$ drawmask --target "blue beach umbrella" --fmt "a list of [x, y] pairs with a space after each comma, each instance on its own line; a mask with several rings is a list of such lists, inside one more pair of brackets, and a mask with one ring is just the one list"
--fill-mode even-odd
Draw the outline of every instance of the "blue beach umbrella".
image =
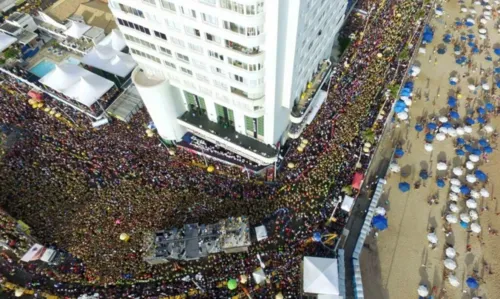
[[399, 148], [395, 150], [395, 156], [399, 158], [403, 156], [404, 155], [404, 151], [400, 148]]
[[500, 48], [496, 48], [495, 47], [494, 52], [496, 55], [500, 56]]
[[476, 46], [474, 42], [473, 41], [469, 41], [468, 44], [468, 46], [473, 47], [475, 47]]
[[473, 34], [468, 34], [468, 38], [470, 39], [474, 39], [475, 37], [475, 35]]
[[404, 88], [408, 88], [412, 90], [414, 86], [414, 83], [411, 81], [409, 81], [404, 84]]
[[476, 119], [478, 123], [483, 124], [487, 123], [486, 122], [486, 120], [482, 117], [477, 117]]
[[314, 232], [312, 238], [314, 242], [320, 242], [321, 240], [321, 233], [319, 232]]
[[486, 139], [482, 138], [478, 141], [478, 143], [481, 147], [485, 147], [489, 145], [488, 141]]
[[373, 217], [372, 222], [373, 227], [381, 231], [382, 231], [388, 228], [388, 219], [381, 215], [376, 215], [378, 216]]
[[459, 119], [460, 117], [459, 113], [455, 111], [451, 111], [450, 113], [450, 117], [453, 119]]
[[461, 50], [460, 46], [456, 45], [455, 47], [454, 45], [454, 51], [461, 51]]
[[464, 147], [467, 152], [472, 152], [474, 149], [471, 145], [467, 144], [464, 146]]
[[466, 41], [467, 39], [468, 38], [464, 35], [463, 35], [460, 37], [461, 41]]
[[478, 48], [475, 46], [472, 48], [472, 53], [476, 54], [480, 52]]
[[485, 106], [486, 110], [491, 111], [489, 112], [494, 111], [494, 105], [491, 103], [487, 103]]
[[482, 154], [480, 153], [482, 153], [480, 149], [474, 148], [471, 152], [471, 154], [475, 155], [479, 155], [478, 156]]
[[419, 175], [421, 179], [426, 180], [427, 180], [429, 176], [428, 175], [427, 171], [426, 170], [422, 170]]
[[480, 170], [476, 170], [474, 173], [478, 180], [483, 182], [487, 181], [487, 176], [484, 172]]
[[477, 110], [477, 112], [481, 115], [485, 114], [486, 112], [486, 110], [482, 107], [478, 107]]
[[453, 126], [452, 124], [447, 122], [447, 123], [442, 124], [442, 127], [449, 129], [454, 127]]
[[436, 182], [438, 187], [441, 188], [445, 187], [445, 181], [442, 179], [437, 179], [437, 180]]
[[464, 156], [465, 154], [465, 152], [461, 149], [456, 149], [456, 154], [459, 156]]
[[423, 126], [421, 124], [417, 124], [415, 125], [415, 129], [418, 133], [419, 132], [423, 131]]
[[434, 140], [434, 135], [430, 133], [427, 133], [425, 137], [426, 142], [430, 143], [431, 142]]
[[468, 277], [466, 281], [467, 286], [471, 289], [477, 289], [479, 287], [479, 283], [478, 282], [475, 278], [471, 277]]
[[458, 145], [464, 145], [465, 144], [465, 140], [463, 138], [459, 137], [456, 141]]
[[465, 120], [465, 121], [468, 125], [472, 125], [476, 123], [475, 122], [471, 117], [467, 117]]
[[497, 87], [500, 88], [500, 81], [497, 81], [496, 84]]
[[427, 128], [431, 130], [435, 130], [437, 128], [437, 124], [435, 123], [431, 122], [427, 124]]
[[486, 56], [485, 60], [486, 58], [486, 61], [491, 61], [494, 59], [490, 56]]
[[410, 184], [406, 182], [400, 182], [398, 186], [400, 191], [402, 191], [404, 193], [410, 190]]
[[468, 195], [470, 192], [471, 191], [469, 187], [465, 185], [462, 185], [460, 188], [460, 192], [465, 195]]
[[457, 103], [457, 99], [451, 96], [448, 99], [448, 100], [447, 104], [451, 107], [455, 107]]
[[495, 69], [494, 67], [494, 71], [496, 74], [500, 74], [500, 67], [496, 67]]
[[489, 154], [493, 152], [493, 149], [489, 146], [487, 146], [483, 148], [483, 152], [487, 154]]
[[[437, 51], [438, 54], [442, 55], [446, 53], [446, 48], [439, 48]], [[450, 42], [449, 40], [448, 42]]]
[[460, 21], [456, 21], [455, 24], [457, 26], [461, 26], [464, 24]]
[[464, 222], [465, 221], [460, 221], [460, 226], [465, 229], [469, 228], [468, 227], [468, 223]]

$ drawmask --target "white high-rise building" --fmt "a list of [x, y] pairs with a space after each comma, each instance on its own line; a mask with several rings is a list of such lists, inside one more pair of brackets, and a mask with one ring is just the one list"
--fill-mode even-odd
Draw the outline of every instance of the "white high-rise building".
[[189, 132], [217, 145], [262, 165], [274, 163], [277, 155], [276, 145], [289, 137], [297, 138], [305, 125], [310, 122], [327, 93], [321, 88], [327, 80], [331, 67], [330, 57], [333, 45], [345, 17], [348, 0], [109, 0], [109, 5], [126, 40], [132, 55], [139, 65], [131, 76], [160, 134], [164, 139], [179, 141]]

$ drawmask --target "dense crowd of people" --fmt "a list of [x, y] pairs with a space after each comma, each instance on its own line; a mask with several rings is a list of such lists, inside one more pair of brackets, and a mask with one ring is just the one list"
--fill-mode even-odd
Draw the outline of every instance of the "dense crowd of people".
[[[380, 134], [391, 106], [390, 97], [384, 94], [384, 74], [401, 81], [406, 69], [397, 55], [421, 26], [417, 25], [417, 12], [424, 8], [423, 3], [409, 0], [363, 1], [375, 8], [371, 16], [354, 23], [348, 30], [355, 31], [358, 37], [344, 55], [333, 76], [329, 96], [314, 121], [302, 134], [303, 139], [292, 142], [277, 184], [270, 184], [255, 180], [248, 180], [242, 170], [211, 161], [216, 171], [208, 173], [201, 157], [179, 149], [167, 148], [156, 138], [147, 138], [145, 132], [149, 119], [146, 112], [140, 111], [129, 123], [115, 122], [101, 129], [88, 129], [88, 120], [48, 99], [43, 104], [62, 112], [60, 117], [51, 116], [42, 109], [32, 107], [25, 96], [28, 88], [6, 76], [1, 79], [9, 84], [0, 94], [2, 107], [0, 120], [21, 136], [5, 153], [0, 166], [0, 203], [14, 218], [21, 219], [33, 228], [33, 235], [42, 243], [68, 251], [72, 257], [55, 270], [23, 267], [32, 276], [30, 287], [53, 289], [56, 294], [72, 296], [76, 294], [100, 292], [109, 298], [127, 295], [143, 296], [183, 294], [191, 293], [190, 298], [222, 298], [249, 291], [254, 298], [269, 298], [280, 291], [288, 298], [296, 298], [300, 288], [300, 264], [303, 254], [332, 256], [333, 251], [322, 243], [310, 241], [313, 231], [341, 233], [348, 214], [338, 209], [335, 222], [329, 221], [332, 202], [326, 198], [341, 196], [343, 186], [350, 185], [354, 171], [365, 172], [371, 153], [361, 152], [365, 141], [362, 132], [370, 130]], [[215, 254], [206, 260], [172, 263], [151, 267], [142, 261], [144, 237], [152, 231], [181, 225], [188, 222], [213, 223], [228, 216], [248, 215], [252, 225], [264, 223], [271, 237], [252, 246], [246, 254]], [[258, 253], [266, 267], [270, 287], [255, 287], [251, 279], [233, 292], [224, 283], [229, 279], [248, 275], [259, 266]], [[118, 236], [123, 232], [131, 234], [131, 241], [122, 243]], [[302, 153], [295, 149], [304, 138], [309, 142]], [[202, 292], [198, 292], [192, 280], [196, 280]], [[288, 169], [288, 163], [296, 166]]]

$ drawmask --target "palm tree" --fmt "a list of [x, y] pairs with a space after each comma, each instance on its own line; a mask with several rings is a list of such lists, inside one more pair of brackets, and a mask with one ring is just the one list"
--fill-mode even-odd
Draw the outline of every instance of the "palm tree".
[[365, 142], [368, 142], [372, 144], [375, 142], [375, 133], [372, 129], [368, 129], [362, 132], [362, 137]]

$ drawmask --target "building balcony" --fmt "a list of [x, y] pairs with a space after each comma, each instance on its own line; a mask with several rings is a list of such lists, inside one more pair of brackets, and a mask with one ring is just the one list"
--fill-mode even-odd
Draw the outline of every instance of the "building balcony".
[[225, 47], [229, 49], [233, 50], [245, 55], [253, 56], [261, 53], [259, 47], [255, 47], [249, 48], [241, 45], [235, 42], [229, 41], [230, 40], [225, 40]]
[[206, 116], [191, 112], [187, 112], [178, 118], [178, 122], [189, 131], [198, 136], [218, 146], [252, 161], [260, 165], [268, 165], [274, 163], [277, 159], [278, 150], [269, 145], [267, 145], [255, 139], [239, 133], [231, 126], [225, 126], [221, 124], [210, 121]]
[[301, 95], [299, 100], [295, 104], [291, 112], [290, 119], [293, 123], [299, 123], [303, 121], [304, 117], [307, 113], [311, 107], [317, 93], [323, 88], [324, 91], [327, 87], [328, 80], [332, 71], [332, 63], [328, 60], [324, 60], [318, 67], [317, 71], [313, 76], [312, 80], [307, 83], [306, 89]]

